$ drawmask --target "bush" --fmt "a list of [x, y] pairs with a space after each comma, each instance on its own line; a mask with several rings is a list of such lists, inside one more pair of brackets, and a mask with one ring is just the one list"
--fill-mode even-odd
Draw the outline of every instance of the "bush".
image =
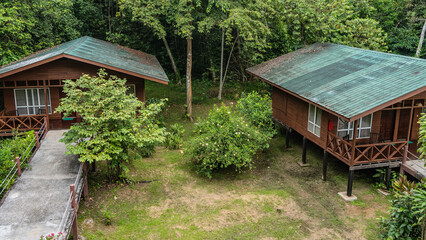
[[170, 130], [171, 131], [167, 133], [165, 142], [165, 146], [170, 149], [179, 149], [181, 145], [183, 142], [183, 137], [184, 129], [182, 125], [176, 123], [176, 124], [171, 125]]
[[391, 201], [390, 218], [381, 218], [381, 227], [382, 231], [381, 235], [381, 239], [420, 239], [423, 233], [425, 225], [424, 219], [424, 215], [426, 212], [426, 206], [425, 202], [426, 198], [426, 184], [422, 183], [415, 186], [413, 183], [409, 183], [405, 178], [401, 177], [400, 180], [395, 181], [394, 184], [395, 191]]
[[[17, 135], [12, 138], [8, 138], [0, 141], [0, 179], [4, 178], [13, 166], [15, 163], [14, 159], [18, 156], [22, 155], [27, 148], [31, 143], [35, 136], [34, 131], [27, 131], [29, 132], [22, 133]], [[26, 162], [20, 167], [24, 168], [26, 166], [27, 162]], [[35, 142], [32, 143], [35, 144]]]
[[267, 95], [262, 95], [256, 92], [252, 92], [248, 94], [243, 93], [242, 97], [238, 101], [236, 107], [237, 111], [241, 113], [244, 117], [246, 119], [266, 134], [271, 137], [272, 137], [276, 134], [276, 130], [273, 123], [272, 118], [272, 106], [271, 108], [272, 103], [271, 98]]
[[246, 168], [251, 170], [252, 164], [252, 158], [257, 151], [268, 148], [270, 137], [259, 130], [235, 112], [229, 107], [222, 105], [211, 110], [207, 119], [199, 124], [197, 128], [198, 136], [194, 138], [190, 147], [191, 158], [195, 164], [199, 173], [211, 178], [212, 173], [215, 169], [226, 168], [230, 166], [234, 166], [236, 170], [240, 172]]

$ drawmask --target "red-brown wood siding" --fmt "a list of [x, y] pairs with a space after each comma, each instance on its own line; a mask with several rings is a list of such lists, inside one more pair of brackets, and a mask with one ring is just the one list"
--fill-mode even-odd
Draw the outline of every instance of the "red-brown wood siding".
[[[60, 59], [54, 61], [4, 78], [0, 80], [1, 81], [49, 80], [70, 79], [77, 79], [83, 74], [96, 75], [99, 67], [69, 59]], [[78, 119], [70, 121], [66, 121], [62, 120], [62, 115], [58, 113], [54, 113], [55, 109], [59, 106], [60, 98], [63, 97], [62, 91], [62, 87], [50, 87], [52, 114], [49, 114], [50, 129], [57, 129], [68, 128], [72, 122], [78, 121]], [[111, 75], [115, 75], [120, 78], [126, 78], [128, 84], [135, 84], [136, 97], [141, 101], [145, 101], [145, 80], [126, 74], [110, 70], [105, 70]], [[6, 112], [15, 110], [14, 89], [3, 89], [4, 95], [4, 103]]]
[[[309, 104], [306, 102], [283, 91], [275, 87], [274, 86], [272, 97], [273, 117], [287, 126], [293, 129], [319, 146], [325, 148], [329, 121], [333, 121], [333, 127], [332, 132], [337, 134], [337, 127], [338, 117], [322, 110], [321, 129], [320, 138], [307, 130]], [[395, 117], [394, 116], [394, 111], [390, 110], [386, 110], [382, 111], [378, 111], [373, 113], [371, 133], [380, 133], [387, 140], [391, 140], [393, 135]], [[406, 111], [401, 111], [400, 129], [401, 133], [399, 134], [401, 138], [406, 138], [408, 129], [410, 116], [409, 117], [410, 110]], [[416, 139], [419, 126], [417, 122], [420, 115], [421, 109], [414, 109], [413, 126], [412, 135], [411, 139]], [[426, 99], [426, 91], [417, 95], [410, 99]], [[368, 143], [370, 139], [358, 139], [356, 143]], [[405, 130], [405, 137], [401, 137], [403, 136]]]

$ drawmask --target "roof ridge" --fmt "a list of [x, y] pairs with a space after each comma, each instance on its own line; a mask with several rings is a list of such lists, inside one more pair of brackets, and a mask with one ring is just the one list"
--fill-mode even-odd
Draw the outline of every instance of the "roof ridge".
[[357, 47], [350, 46], [339, 44], [327, 42], [321, 43], [322, 42], [318, 42], [316, 43], [322, 44], [326, 44], [338, 46], [342, 47], [355, 49], [363, 51], [376, 53], [385, 55], [389, 55], [397, 57], [407, 58], [413, 60], [418, 60], [426, 62], [426, 59], [408, 56], [395, 53], [388, 52], [384, 52], [377, 50], [366, 49]]
[[62, 51], [62, 53], [67, 54], [69, 54], [66, 52], [71, 51], [77, 48], [89, 38], [89, 36], [84, 36], [82, 37], [81, 37], [77, 39], [74, 40], [77, 42], [73, 44], [67, 48]]

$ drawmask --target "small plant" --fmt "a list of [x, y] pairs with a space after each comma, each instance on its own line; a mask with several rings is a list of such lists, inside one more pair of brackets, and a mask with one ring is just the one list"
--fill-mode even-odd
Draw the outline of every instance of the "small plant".
[[111, 225], [112, 223], [113, 214], [109, 211], [108, 210], [104, 210], [103, 209], [102, 214], [105, 220], [105, 224], [107, 225]]
[[166, 137], [165, 146], [170, 149], [179, 149], [183, 142], [183, 138], [184, 130], [183, 126], [180, 124], [176, 123], [176, 124], [171, 125], [170, 130], [171, 131], [167, 133]]
[[60, 238], [64, 235], [62, 234], [64, 233], [60, 232], [56, 235], [53, 233], [50, 234], [45, 236], [43, 235], [40, 236], [40, 240], [55, 240], [62, 239]]
[[417, 185], [416, 183], [408, 180], [406, 175], [401, 175], [399, 178], [393, 181], [393, 188], [395, 192], [396, 195], [399, 195], [405, 193], [411, 194], [414, 189], [416, 189]]

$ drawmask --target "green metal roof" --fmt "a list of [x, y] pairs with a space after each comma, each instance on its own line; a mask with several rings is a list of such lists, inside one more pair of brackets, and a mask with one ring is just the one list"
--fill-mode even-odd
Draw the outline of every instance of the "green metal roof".
[[426, 60], [398, 55], [327, 43], [322, 44], [318, 43], [279, 57], [247, 69], [248, 72], [272, 84], [282, 88], [304, 99], [320, 106], [353, 121], [369, 111], [387, 104], [391, 105], [393, 101], [416, 91], [426, 91]]
[[100, 40], [86, 36], [53, 47], [33, 54], [23, 59], [4, 66], [0, 68], [0, 78], [10, 72], [25, 67], [33, 65], [36, 63], [56, 57], [61, 55], [75, 59], [86, 60], [115, 68], [151, 78], [164, 82], [168, 82], [168, 78], [155, 56]]

